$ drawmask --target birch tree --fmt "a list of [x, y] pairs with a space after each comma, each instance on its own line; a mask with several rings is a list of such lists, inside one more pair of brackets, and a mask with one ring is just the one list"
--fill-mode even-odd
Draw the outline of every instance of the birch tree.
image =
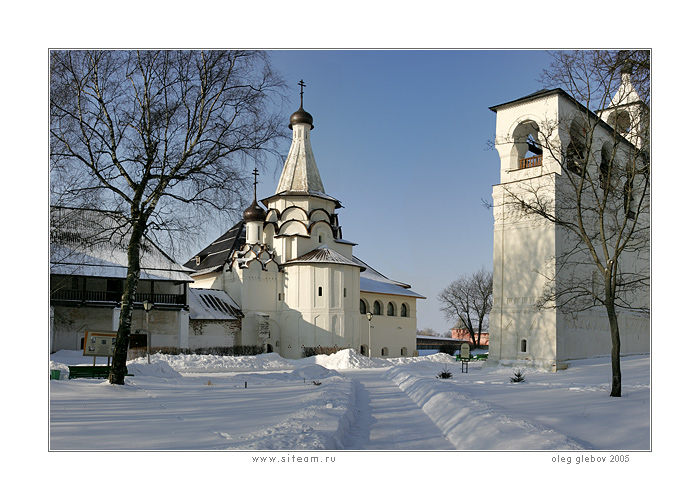
[[66, 199], [81, 200], [82, 205], [109, 209], [122, 214], [128, 223], [128, 264], [112, 368], [109, 379], [112, 384], [124, 384], [132, 313], [140, 272], [140, 252], [146, 234], [153, 238], [191, 230], [193, 214], [238, 210], [248, 177], [243, 168], [247, 160], [260, 163], [267, 153], [275, 151], [276, 140], [282, 136], [284, 122], [274, 110], [273, 104], [283, 86], [264, 53], [252, 51], [55, 51], [50, 54], [50, 131], [52, 192]]

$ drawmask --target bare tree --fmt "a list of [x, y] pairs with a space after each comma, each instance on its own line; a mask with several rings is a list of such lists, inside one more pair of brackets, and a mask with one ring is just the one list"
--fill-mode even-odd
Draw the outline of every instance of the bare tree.
[[493, 273], [483, 268], [469, 275], [461, 276], [450, 284], [437, 295], [441, 305], [441, 309], [447, 318], [460, 321], [466, 326], [474, 346], [481, 346], [481, 335], [488, 323], [488, 315], [492, 306], [493, 280]]
[[[529, 148], [543, 152], [558, 165], [561, 180], [555, 190], [541, 179], [517, 183], [517, 187], [507, 187], [507, 209], [524, 217], [538, 218], [564, 229], [564, 238], [545, 274], [548, 281], [536, 306], [573, 313], [599, 308], [605, 309], [611, 334], [612, 374], [611, 396], [621, 397], [620, 340], [618, 311], [624, 309], [649, 315], [649, 245], [650, 219], [649, 94], [650, 56], [648, 51], [564, 51], [554, 53], [551, 68], [543, 73], [543, 81], [551, 87], [562, 89], [576, 101], [571, 113], [541, 124], [529, 139]], [[497, 139], [524, 144], [527, 140], [524, 136]]]
[[109, 382], [123, 385], [135, 294], [140, 274], [140, 251], [147, 232], [154, 240], [190, 230], [197, 214], [240, 210], [247, 182], [242, 166], [246, 160], [261, 161], [267, 152], [274, 151], [275, 141], [282, 136], [282, 119], [269, 107], [283, 85], [270, 66], [265, 53], [250, 51], [56, 51], [51, 53], [50, 112], [52, 195], [81, 201], [81, 205], [108, 208], [122, 214], [128, 222], [128, 266], [112, 368]]

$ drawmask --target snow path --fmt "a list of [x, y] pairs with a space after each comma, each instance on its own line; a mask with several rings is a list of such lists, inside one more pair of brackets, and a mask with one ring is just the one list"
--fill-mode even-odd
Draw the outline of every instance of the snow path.
[[352, 425], [346, 432], [343, 442], [345, 449], [360, 450], [451, 450], [455, 449], [437, 426], [421, 408], [393, 382], [382, 376], [386, 369], [360, 370], [344, 371], [343, 375], [355, 381], [356, 391], [354, 420]]

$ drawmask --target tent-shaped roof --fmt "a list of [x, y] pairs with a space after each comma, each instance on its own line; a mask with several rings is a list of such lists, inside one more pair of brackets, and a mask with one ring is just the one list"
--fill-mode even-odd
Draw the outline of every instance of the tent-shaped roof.
[[338, 264], [359, 267], [364, 271], [364, 266], [353, 259], [353, 260], [347, 258], [341, 254], [329, 248], [325, 245], [324, 245], [307, 253], [295, 259], [288, 261], [283, 265], [306, 264], [315, 263]]

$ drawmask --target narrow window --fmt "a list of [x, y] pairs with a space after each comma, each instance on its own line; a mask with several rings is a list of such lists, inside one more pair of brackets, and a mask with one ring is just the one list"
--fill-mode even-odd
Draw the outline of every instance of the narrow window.
[[360, 300], [360, 312], [363, 316], [364, 315], [367, 313], [367, 305], [364, 300]]
[[395, 316], [395, 307], [393, 303], [391, 302], [390, 302], [387, 307], [387, 315], [390, 316]]
[[343, 291], [343, 296], [346, 297], [347, 297], [347, 288], [344, 288]]
[[523, 339], [521, 341], [521, 352], [525, 353], [526, 351], [527, 353], [527, 340]]
[[382, 314], [382, 310], [381, 305], [379, 301], [375, 301], [373, 305], [373, 314], [376, 315], [380, 315]]
[[318, 295], [319, 297], [323, 295], [323, 292], [322, 287], [319, 287], [318, 290]]
[[401, 306], [401, 317], [408, 317], [408, 308], [406, 304], [404, 302]]
[[388, 356], [388, 348], [384, 347], [381, 350], [381, 355], [384, 356]]

